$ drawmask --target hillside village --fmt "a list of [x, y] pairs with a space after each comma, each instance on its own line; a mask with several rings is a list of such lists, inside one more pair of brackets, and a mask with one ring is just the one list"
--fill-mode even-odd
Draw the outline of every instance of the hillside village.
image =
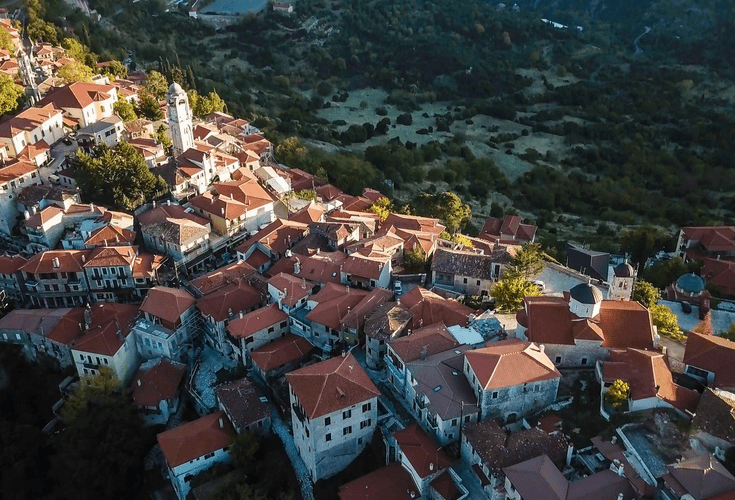
[[[0, 343], [17, 345], [28, 360], [49, 360], [76, 373], [66, 380], [48, 432], [64, 425], [60, 409], [81, 380], [110, 373], [130, 392], [143, 424], [161, 428], [145, 466], [161, 473], [168, 483], [153, 498], [214, 498], [212, 485], [191, 486], [195, 476], [228, 461], [237, 435], [276, 436], [283, 444], [305, 499], [315, 498], [314, 485], [339, 475], [376, 443], [385, 452], [380, 465], [337, 487], [339, 499], [631, 500], [644, 498], [714, 500], [735, 499], [731, 452], [735, 438], [735, 343], [720, 336], [735, 320], [725, 301], [715, 307], [706, 283], [735, 292], [735, 227], [682, 227], [674, 257], [705, 262], [700, 275], [683, 274], [662, 293], [688, 335], [680, 356], [668, 351], [673, 342], [658, 331], [648, 307], [632, 298], [639, 272], [623, 257], [570, 246], [566, 263], [549, 262], [527, 279], [535, 287], [518, 309], [502, 315], [495, 307], [493, 289], [522, 255], [533, 252], [536, 227], [513, 215], [487, 220], [478, 237], [448, 235], [445, 221], [385, 210], [384, 194], [371, 188], [354, 197], [312, 174], [279, 163], [272, 144], [249, 122], [218, 111], [195, 121], [186, 91], [173, 82], [161, 106], [171, 139], [170, 151], [155, 137], [152, 122], [125, 122], [112, 110], [117, 100], [138, 100], [145, 73], [117, 80], [98, 74], [92, 83], [62, 84], [53, 77], [66, 62], [63, 48], [22, 42], [16, 29], [0, 19], [15, 37], [16, 57], [5, 53], [0, 71], [20, 75], [31, 105], [0, 123], [1, 282], [7, 313], [0, 320]], [[123, 142], [132, 146], [151, 171], [166, 180], [169, 193], [128, 213], [82, 199], [69, 157], [103, 143], [112, 148]], [[222, 372], [240, 375], [221, 383]]]

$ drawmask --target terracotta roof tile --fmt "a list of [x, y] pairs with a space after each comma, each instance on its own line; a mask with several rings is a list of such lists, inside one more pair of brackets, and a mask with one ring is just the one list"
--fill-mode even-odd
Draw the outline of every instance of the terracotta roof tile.
[[288, 320], [288, 315], [279, 309], [277, 303], [273, 303], [244, 315], [240, 318], [233, 319], [227, 326], [228, 332], [235, 338], [246, 338], [270, 326], [275, 325]]
[[410, 328], [415, 329], [430, 325], [436, 323], [442, 322], [447, 326], [456, 326], [454, 325], [466, 326], [469, 320], [469, 316], [476, 312], [470, 308], [452, 299], [446, 299], [432, 292], [421, 287], [416, 287], [400, 298], [400, 303], [409, 308], [413, 316], [411, 323]]
[[189, 293], [182, 289], [177, 289], [161, 286], [157, 286], [149, 290], [140, 307], [140, 310], [153, 316], [174, 324], [177, 322], [183, 313], [195, 304], [195, 300]]
[[419, 477], [425, 478], [451, 466], [452, 462], [444, 452], [434, 438], [428, 435], [420, 428], [416, 422], [412, 422], [409, 426], [402, 430], [395, 432], [393, 436], [408, 461]]
[[256, 272], [254, 268], [242, 260], [238, 260], [223, 267], [213, 271], [190, 282], [191, 285], [195, 290], [204, 295], [208, 294], [237, 280], [246, 279], [254, 275]]
[[390, 464], [343, 485], [339, 489], [339, 500], [411, 500], [420, 496], [419, 490], [414, 483], [408, 471], [403, 468], [399, 461]]
[[148, 363], [140, 367], [133, 380], [133, 400], [138, 407], [153, 406], [158, 407], [161, 401], [167, 401], [175, 399], [186, 371], [186, 365], [169, 360], [165, 358], [161, 358], [152, 365]]
[[390, 347], [401, 359], [405, 364], [419, 359], [423, 350], [426, 349], [425, 356], [430, 356], [456, 347], [460, 345], [447, 329], [443, 323], [438, 323], [415, 330], [412, 334], [393, 340], [389, 343]]
[[243, 253], [255, 243], [259, 243], [275, 253], [282, 255], [297, 242], [307, 235], [309, 231], [308, 225], [298, 222], [282, 219], [278, 219], [266, 227], [234, 249], [239, 252]]
[[173, 468], [217, 450], [230, 446], [235, 436], [235, 432], [223, 410], [211, 414], [162, 433], [157, 438], [169, 467]]
[[367, 337], [386, 340], [407, 326], [413, 316], [408, 309], [399, 303], [391, 302], [387, 302], [378, 306], [368, 317], [364, 325], [364, 332]]
[[692, 331], [688, 337], [683, 362], [692, 366], [709, 371], [715, 374], [714, 383], [716, 387], [729, 388], [735, 388], [735, 373], [732, 369], [735, 364], [735, 342], [716, 336], [706, 336]]
[[23, 256], [17, 255], [4, 254], [0, 256], [0, 274], [4, 274], [11, 275], [19, 271], [21, 267], [27, 263], [27, 261]]
[[91, 250], [51, 250], [34, 255], [29, 261], [20, 268], [21, 271], [29, 273], [47, 273], [70, 272], [79, 272], [83, 271], [83, 265], [87, 258], [91, 254]]
[[473, 370], [481, 386], [486, 390], [513, 386], [521, 384], [553, 379], [562, 377], [549, 358], [537, 345], [517, 339], [509, 339], [502, 341], [488, 343], [486, 347], [465, 353], [466, 358]]
[[279, 368], [288, 363], [296, 361], [303, 358], [309, 354], [313, 348], [310, 342], [301, 336], [290, 334], [275, 340], [266, 344], [255, 350], [251, 351], [250, 356], [254, 364], [258, 366], [260, 370], [266, 373]]
[[270, 416], [271, 411], [267, 404], [261, 400], [263, 396], [262, 392], [247, 378], [242, 379], [220, 385], [215, 388], [216, 397], [231, 420], [231, 422], [237, 430], [241, 430], [248, 425], [266, 418]]
[[289, 384], [308, 417], [312, 419], [379, 397], [380, 393], [353, 355], [350, 353], [343, 357], [338, 356], [325, 361], [301, 368], [286, 375]]
[[109, 356], [113, 356], [122, 346], [125, 339], [131, 331], [132, 324], [138, 313], [138, 307], [133, 305], [113, 303], [95, 303], [91, 308], [91, 322], [89, 328], [71, 345], [74, 350]]
[[298, 278], [292, 275], [284, 273], [279, 273], [268, 280], [268, 284], [272, 286], [281, 292], [285, 292], [285, 296], [282, 298], [281, 302], [288, 307], [292, 307], [297, 304], [300, 300], [309, 296], [312, 291], [312, 287], [311, 283], [307, 282], [302, 278]]
[[635, 349], [611, 349], [609, 361], [602, 362], [602, 377], [605, 382], [611, 383], [619, 379], [629, 384], [631, 400], [640, 400], [655, 397], [667, 402], [683, 412], [688, 411], [693, 412], [699, 400], [699, 393], [675, 384], [665, 358], [663, 354], [653, 351], [647, 351]]
[[223, 321], [233, 314], [252, 309], [258, 306], [263, 302], [263, 298], [260, 292], [243, 280], [239, 280], [233, 283], [225, 285], [197, 300], [197, 306], [203, 315], [212, 317], [216, 321]]

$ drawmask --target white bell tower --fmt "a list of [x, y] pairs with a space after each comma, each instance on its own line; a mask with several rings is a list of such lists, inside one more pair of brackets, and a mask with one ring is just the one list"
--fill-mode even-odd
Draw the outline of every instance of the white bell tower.
[[190, 108], [187, 94], [178, 83], [173, 83], [169, 88], [167, 95], [168, 121], [172, 142], [172, 153], [175, 158], [194, 146], [194, 141], [192, 127], [192, 113]]

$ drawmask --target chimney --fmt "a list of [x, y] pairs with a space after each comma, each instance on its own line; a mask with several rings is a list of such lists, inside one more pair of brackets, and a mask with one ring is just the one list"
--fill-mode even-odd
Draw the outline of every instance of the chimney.
[[219, 419], [219, 426], [222, 430], [224, 428], [224, 424], [223, 419], [221, 416]]
[[167, 206], [170, 206], [171, 204], [171, 203], [170, 199], [167, 199], [166, 202]]
[[243, 317], [243, 313], [241, 310], [239, 313], [239, 318], [242, 319]]
[[300, 263], [300, 262], [297, 256], [295, 259], [294, 266], [294, 272], [295, 274], [299, 274], [301, 270]]
[[152, 202], [152, 208], [155, 209], [156, 207], [156, 202], [154, 199]]
[[427, 356], [427, 346], [425, 346], [421, 349], [420, 354], [420, 360], [422, 361], [426, 360]]
[[140, 379], [137, 380], [137, 385], [140, 387], [142, 384]]
[[53, 266], [54, 268], [58, 268], [60, 267], [60, 263], [58, 257], [54, 257], [52, 263], [53, 261]]
[[307, 288], [305, 280], [306, 279], [302, 277], [302, 281], [301, 285], [302, 289], [306, 289]]
[[91, 203], [90, 202], [89, 207], [90, 212], [94, 212], [94, 210], [95, 208], [93, 203]]
[[434, 464], [432, 463], [431, 462], [429, 467], [431, 472], [432, 471], [434, 470]]
[[544, 344], [540, 344], [539, 347], [539, 349], [541, 353], [545, 353], [545, 346]]
[[81, 256], [82, 263], [85, 263], [86, 261], [86, 256], [87, 255], [83, 254]]
[[30, 218], [30, 214], [28, 210], [24, 211], [24, 219], [27, 220]]

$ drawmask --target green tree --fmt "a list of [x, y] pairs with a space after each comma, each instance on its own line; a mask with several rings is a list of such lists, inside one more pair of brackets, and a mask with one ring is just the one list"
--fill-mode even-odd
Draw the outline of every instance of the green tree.
[[144, 91], [137, 105], [137, 113], [149, 120], [154, 121], [159, 120], [163, 118], [163, 113], [160, 108], [159, 101], [151, 94]]
[[441, 219], [449, 233], [453, 234], [460, 230], [472, 217], [472, 212], [470, 207], [466, 204], [453, 192], [443, 192], [433, 195], [424, 194], [420, 198], [419, 204], [424, 205], [429, 216]]
[[62, 40], [61, 45], [66, 51], [66, 56], [80, 62], [84, 62], [86, 54], [88, 51], [88, 49], [76, 39], [71, 37]]
[[610, 406], [617, 410], [624, 408], [628, 400], [628, 395], [630, 391], [629, 385], [625, 382], [619, 379], [613, 382], [605, 394], [605, 400]]
[[78, 396], [77, 410], [54, 442], [56, 454], [52, 459], [51, 468], [55, 480], [54, 497], [64, 499], [135, 498], [142, 485], [143, 472], [143, 461], [146, 450], [142, 423], [128, 393], [118, 389], [107, 375], [100, 374], [106, 379], [99, 383], [91, 380], [82, 395]]
[[641, 274], [643, 279], [647, 280], [657, 288], [664, 288], [674, 282], [681, 276], [690, 271], [681, 258], [677, 258], [659, 261], [645, 269]]
[[620, 239], [622, 252], [631, 254], [631, 260], [639, 265], [642, 270], [647, 259], [657, 251], [670, 246], [672, 242], [672, 237], [668, 234], [658, 229], [648, 226], [645, 226], [630, 230], [623, 233]]
[[207, 96], [199, 96], [196, 103], [196, 107], [193, 107], [195, 116], [202, 118], [214, 112], [222, 112], [225, 107], [225, 103], [215, 91], [211, 91]]
[[160, 124], [154, 135], [154, 138], [157, 143], [162, 145], [164, 149], [168, 152], [172, 146], [172, 142], [167, 132], [167, 128], [164, 124]]
[[455, 233], [453, 236], [446, 231], [442, 231], [439, 236], [443, 239], [459, 244], [465, 247], [472, 248], [473, 244], [471, 240], [466, 236], [460, 233]]
[[99, 203], [108, 204], [112, 201], [116, 207], [127, 210], [133, 210], [147, 201], [151, 200], [167, 191], [168, 187], [165, 181], [159, 176], [154, 175], [148, 168], [142, 155], [137, 152], [131, 145], [123, 141], [113, 148], [109, 148], [103, 144], [96, 146], [91, 156], [79, 151], [71, 162], [76, 169], [78, 185], [86, 199]]
[[123, 121], [128, 122], [136, 120], [138, 118], [133, 105], [124, 99], [119, 99], [113, 106], [114, 111]]
[[91, 82], [94, 75], [92, 69], [81, 62], [75, 61], [64, 65], [59, 71], [58, 76], [67, 84], [78, 82]]
[[404, 254], [403, 265], [406, 271], [413, 272], [418, 272], [422, 271], [425, 267], [427, 262], [427, 254], [419, 247], [414, 250]]
[[307, 147], [303, 145], [297, 137], [289, 137], [280, 142], [276, 147], [275, 155], [279, 162], [291, 167], [302, 167], [309, 152]]
[[528, 280], [537, 275], [544, 269], [545, 265], [543, 254], [539, 245], [535, 243], [531, 243], [524, 246], [519, 249], [506, 268], [505, 276], [520, 278], [524, 280]]
[[9, 33], [4, 29], [0, 28], [0, 49], [13, 53], [15, 52], [15, 48], [11, 37]]
[[656, 305], [661, 298], [660, 291], [651, 284], [642, 280], [638, 280], [635, 285], [632, 292], [631, 299], [640, 302], [643, 306], [649, 309], [654, 305]]
[[651, 315], [652, 323], [656, 326], [659, 333], [679, 340], [682, 336], [681, 330], [679, 327], [676, 315], [665, 305], [654, 304], [649, 309]]
[[379, 219], [381, 223], [386, 220], [391, 210], [391, 204], [390, 200], [386, 197], [381, 197], [366, 210], [369, 212], [378, 215]]
[[0, 74], [0, 114], [6, 114], [15, 112], [18, 108], [19, 104], [19, 100], [23, 97], [24, 93], [23, 88], [15, 84], [13, 78], [5, 74]]
[[99, 403], [108, 399], [117, 397], [114, 393], [120, 386], [120, 382], [112, 370], [112, 369], [106, 366], [101, 366], [98, 375], [82, 378], [79, 383], [79, 387], [66, 401], [62, 409], [62, 415], [66, 423], [71, 423], [88, 411], [90, 402], [95, 402]]
[[508, 276], [506, 275], [496, 283], [490, 291], [490, 295], [495, 301], [496, 307], [499, 312], [510, 313], [514, 313], [523, 308], [524, 298], [528, 296], [535, 296], [539, 295], [538, 286], [518, 276]]
[[159, 71], [151, 70], [147, 75], [146, 81], [143, 88], [155, 98], [155, 99], [160, 100], [164, 99], [168, 90], [168, 84], [166, 79]]
[[734, 323], [730, 325], [730, 327], [726, 331], [721, 334], [722, 337], [731, 341], [735, 341], [735, 323]]
[[294, 196], [299, 199], [310, 201], [316, 201], [317, 195], [315, 191], [310, 189], [305, 189], [298, 191], [294, 192]]
[[126, 78], [128, 74], [128, 68], [119, 61], [113, 60], [108, 65], [102, 66], [101, 71], [102, 75], [107, 75], [113, 78]]

